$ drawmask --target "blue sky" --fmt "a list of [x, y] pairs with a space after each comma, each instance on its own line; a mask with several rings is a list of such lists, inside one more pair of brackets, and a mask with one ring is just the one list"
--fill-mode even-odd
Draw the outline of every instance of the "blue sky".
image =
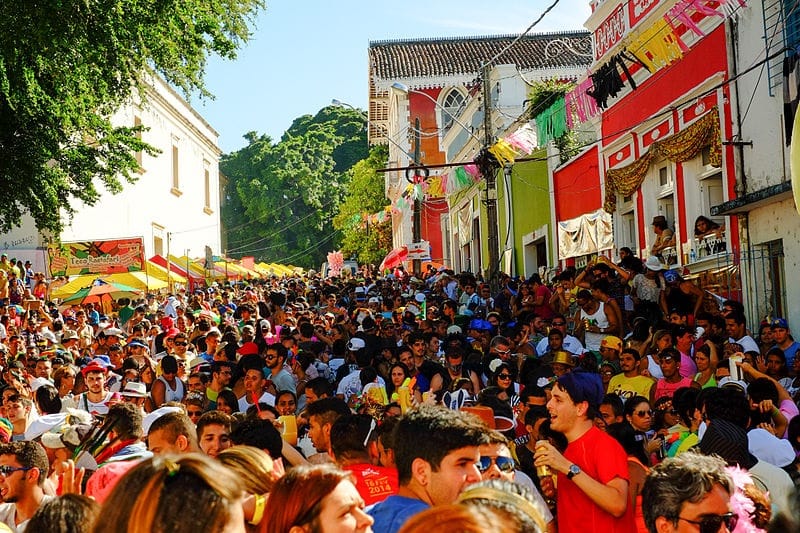
[[[369, 42], [374, 40], [505, 34], [522, 32], [551, 4], [552, 0], [478, 2], [474, 0], [406, 0], [402, 2], [367, 1], [360, 0], [337, 2], [314, 0], [267, 0], [267, 9], [259, 14], [252, 39], [239, 53], [236, 61], [225, 61], [215, 58], [210, 59], [206, 74], [207, 87], [217, 98], [204, 101], [194, 97], [191, 102], [220, 134], [220, 146], [225, 153], [241, 148], [246, 142], [242, 136], [249, 131], [268, 134], [276, 142], [295, 118], [304, 114], [314, 114], [334, 98], [364, 109], [367, 103], [367, 53]], [[533, 32], [557, 31], [581, 29], [590, 12], [588, 0], [560, 0], [557, 6], [534, 28]]]

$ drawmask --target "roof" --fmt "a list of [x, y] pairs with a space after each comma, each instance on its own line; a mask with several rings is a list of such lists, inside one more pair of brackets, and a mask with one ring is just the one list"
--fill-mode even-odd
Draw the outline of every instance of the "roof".
[[[482, 65], [511, 44], [519, 35], [500, 35], [492, 36], [414, 39], [410, 40], [387, 40], [370, 42], [369, 55], [371, 74], [377, 78], [393, 80], [435, 76], [460, 75], [475, 75], [479, 73]], [[495, 60], [493, 64], [514, 64], [521, 69], [555, 69], [582, 65], [588, 67], [592, 59], [590, 34], [586, 31], [569, 31], [553, 33], [527, 34]], [[568, 45], [561, 45], [558, 40]], [[549, 51], [545, 53], [549, 43]]]

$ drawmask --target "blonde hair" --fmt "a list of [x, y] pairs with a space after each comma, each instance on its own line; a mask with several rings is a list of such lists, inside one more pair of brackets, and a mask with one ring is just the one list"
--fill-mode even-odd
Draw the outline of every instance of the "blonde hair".
[[218, 455], [217, 460], [237, 474], [244, 485], [244, 490], [251, 494], [263, 494], [271, 492], [274, 483], [273, 474], [273, 462], [270, 456], [262, 450], [251, 446], [237, 445], [223, 451]]
[[450, 504], [429, 509], [413, 516], [403, 526], [398, 533], [483, 533], [487, 531], [498, 533], [517, 533], [515, 529], [499, 515], [489, 509], [469, 506], [462, 504]]
[[212, 459], [199, 454], [156, 457], [141, 462], [124, 476], [117, 484], [106, 501], [97, 520], [93, 533], [149, 533], [153, 532], [192, 533], [203, 531], [221, 531], [232, 516], [232, 506], [239, 505], [243, 492], [242, 485], [235, 473]]

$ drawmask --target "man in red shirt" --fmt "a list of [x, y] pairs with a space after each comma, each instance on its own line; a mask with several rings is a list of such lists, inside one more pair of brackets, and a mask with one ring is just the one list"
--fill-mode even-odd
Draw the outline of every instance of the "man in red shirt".
[[[619, 532], [635, 532], [634, 509], [630, 503], [627, 458], [625, 451], [617, 441], [594, 426], [593, 421], [603, 397], [602, 383], [598, 375], [580, 371], [574, 371], [561, 376], [553, 387], [551, 399], [547, 405], [551, 420], [551, 429], [562, 433], [568, 439], [568, 446], [562, 455], [551, 443], [543, 441], [536, 444], [535, 463], [537, 467], [547, 465], [557, 476], [557, 509], [559, 533], [583, 533], [588, 531]], [[543, 478], [542, 489], [547, 497], [554, 493], [552, 478]]]
[[355, 479], [355, 486], [367, 506], [382, 501], [387, 497], [397, 493], [399, 486], [397, 469], [381, 466], [378, 461], [377, 440], [376, 432], [377, 422], [370, 416], [365, 414], [342, 416], [334, 422], [330, 430], [331, 454], [337, 465], [344, 470], [352, 472]]

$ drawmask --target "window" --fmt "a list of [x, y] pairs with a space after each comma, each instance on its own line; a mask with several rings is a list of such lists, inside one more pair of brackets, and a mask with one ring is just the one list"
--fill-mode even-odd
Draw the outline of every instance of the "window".
[[446, 94], [442, 101], [440, 113], [442, 134], [449, 130], [455, 122], [454, 117], [457, 117], [461, 112], [465, 102], [465, 96], [456, 88], [451, 88]]
[[[135, 157], [139, 168], [138, 173], [144, 173], [143, 164], [143, 152], [140, 150], [136, 152]], [[140, 116], [134, 116], [134, 127], [142, 127], [142, 122]], [[142, 131], [136, 131], [135, 136], [140, 142], [142, 139]]]
[[210, 171], [208, 167], [208, 162], [204, 162], [204, 206], [203, 210], [205, 214], [210, 214], [214, 213], [211, 207], [211, 182]]
[[172, 143], [171, 156], [172, 178], [171, 191], [174, 195], [178, 196], [182, 195], [182, 191], [180, 190], [179, 157], [178, 139], [173, 136]]
[[154, 254], [156, 255], [163, 256], [164, 254], [163, 241], [162, 237], [154, 236], [153, 241], [153, 246]]
[[667, 167], [661, 167], [658, 172], [659, 180], [659, 184], [662, 188], [670, 186], [670, 178], [669, 171]]

